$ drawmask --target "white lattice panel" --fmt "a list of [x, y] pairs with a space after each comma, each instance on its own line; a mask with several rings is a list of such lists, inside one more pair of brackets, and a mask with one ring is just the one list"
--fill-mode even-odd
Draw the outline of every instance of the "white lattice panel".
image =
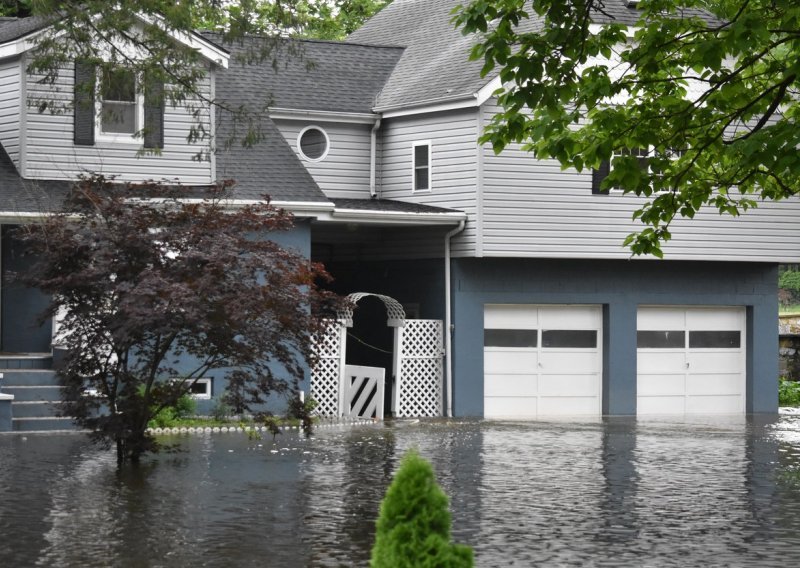
[[406, 320], [403, 330], [400, 348], [400, 361], [396, 413], [398, 417], [421, 417], [440, 416], [442, 404], [443, 362], [443, 328], [441, 320]]
[[311, 397], [318, 402], [317, 412], [320, 416], [329, 417], [339, 417], [339, 391], [341, 356], [341, 328], [338, 322], [330, 322], [325, 332], [315, 338], [314, 347], [317, 357], [317, 361], [311, 372]]

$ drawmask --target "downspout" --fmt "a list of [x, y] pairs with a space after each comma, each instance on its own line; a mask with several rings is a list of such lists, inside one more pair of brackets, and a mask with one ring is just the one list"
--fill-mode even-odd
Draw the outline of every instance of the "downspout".
[[452, 342], [453, 326], [451, 320], [451, 283], [450, 250], [451, 238], [465, 229], [465, 221], [461, 220], [456, 228], [452, 230], [445, 235], [445, 359], [446, 365], [445, 369], [446, 379], [446, 414], [448, 418], [452, 417], [452, 389], [453, 385], [452, 374]]
[[379, 116], [371, 129], [370, 150], [370, 196], [373, 200], [377, 197], [376, 184], [376, 172], [377, 150], [377, 132], [381, 125], [381, 119]]

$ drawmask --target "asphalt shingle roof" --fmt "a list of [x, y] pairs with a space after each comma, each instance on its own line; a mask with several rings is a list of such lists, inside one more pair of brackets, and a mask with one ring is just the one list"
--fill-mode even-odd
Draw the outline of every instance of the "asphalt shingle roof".
[[25, 180], [20, 177], [13, 163], [4, 148], [0, 144], [0, 210], [7, 213], [30, 212], [36, 213], [54, 211], [60, 209], [71, 183], [63, 181], [37, 180]]
[[19, 18], [5, 17], [0, 17], [0, 44], [15, 40], [25, 36], [37, 30], [44, 28], [49, 20], [39, 17]]
[[[242, 72], [248, 80], [247, 87], [264, 102], [273, 107], [307, 110], [362, 113], [371, 113], [378, 94], [400, 58], [403, 48], [387, 47], [338, 42], [306, 40], [283, 40], [277, 41], [260, 38], [247, 38], [230, 44], [220, 44], [232, 53], [228, 71]], [[219, 44], [221, 40], [217, 34], [203, 33], [204, 37]], [[258, 57], [264, 48], [272, 50], [262, 58]]]
[[[451, 11], [465, 0], [395, 0], [351, 35], [347, 41], [361, 43], [405, 46], [406, 50], [379, 96], [375, 109], [379, 111], [461, 99], [472, 96], [497, 75], [497, 68], [485, 78], [479, 77], [483, 61], [468, 61], [469, 50], [480, 39], [474, 34], [466, 36], [453, 27]], [[593, 20], [597, 23], [618, 22], [631, 25], [637, 22], [640, 13], [634, 8], [628, 8], [624, 0], [605, 0], [604, 14], [596, 12]], [[531, 19], [521, 22], [519, 31], [527, 32], [542, 28], [542, 20], [531, 10]], [[686, 10], [686, 16], [700, 16], [710, 23], [718, 22], [700, 10]]]

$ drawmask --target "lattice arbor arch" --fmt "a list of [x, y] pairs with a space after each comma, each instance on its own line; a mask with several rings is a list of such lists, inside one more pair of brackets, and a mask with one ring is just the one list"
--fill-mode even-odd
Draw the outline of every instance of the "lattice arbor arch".
[[407, 320], [402, 305], [393, 298], [380, 294], [359, 292], [348, 295], [348, 307], [341, 313], [336, 321], [330, 320], [324, 332], [315, 341], [317, 362], [311, 374], [311, 395], [318, 403], [318, 411], [322, 416], [343, 417], [349, 414], [347, 390], [349, 382], [345, 361], [347, 342], [347, 329], [353, 327], [353, 310], [359, 301], [366, 297], [374, 297], [382, 301], [387, 311], [387, 326], [394, 328], [392, 371], [395, 381], [391, 390], [393, 415], [397, 417], [438, 416], [442, 414], [443, 370], [443, 326], [441, 320]]

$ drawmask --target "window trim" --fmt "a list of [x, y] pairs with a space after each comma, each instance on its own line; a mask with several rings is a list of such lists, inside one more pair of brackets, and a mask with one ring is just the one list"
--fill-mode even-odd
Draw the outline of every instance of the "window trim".
[[95, 97], [95, 141], [112, 143], [116, 144], [125, 143], [140, 145], [141, 143], [139, 139], [141, 131], [144, 127], [145, 113], [144, 114], [145, 99], [144, 95], [141, 91], [141, 78], [139, 74], [134, 72], [135, 105], [135, 120], [134, 131], [132, 134], [120, 133], [111, 133], [103, 131], [103, 104], [104, 100], [102, 96], [102, 69], [98, 69], [97, 85]]
[[[296, 145], [299, 156], [305, 161], [312, 163], [316, 163], [325, 160], [330, 150], [331, 146], [330, 138], [325, 129], [315, 124], [311, 124], [301, 129], [297, 136]], [[304, 134], [311, 129], [319, 130], [323, 134], [326, 143], [325, 150], [319, 158], [312, 158], [308, 156], [302, 151], [301, 140]]]
[[[592, 170], [592, 194], [606, 195], [613, 194], [624, 194], [624, 189], [617, 187], [613, 187], [605, 189], [601, 189], [601, 184], [611, 172], [613, 160], [617, 157], [628, 156], [635, 156], [639, 161], [640, 169], [646, 169], [650, 172], [650, 160], [653, 155], [654, 149], [653, 145], [646, 148], [625, 148], [618, 150], [614, 150], [609, 160], [603, 160], [598, 168]], [[672, 160], [682, 157], [684, 150], [672, 150]], [[669, 189], [665, 189], [652, 194], [657, 195], [668, 193]], [[632, 152], [641, 152], [645, 151], [644, 155], [635, 154]]]
[[[411, 185], [412, 193], [423, 193], [432, 191], [432, 144], [431, 140], [420, 140], [418, 141], [413, 141], [411, 147]], [[427, 168], [428, 172], [427, 179], [427, 188], [419, 189], [416, 186], [417, 173], [416, 156], [416, 148], [419, 146], [428, 146], [428, 161]]]
[[198, 378], [194, 384], [197, 385], [206, 385], [206, 392], [202, 394], [200, 393], [192, 393], [191, 391], [187, 393], [191, 398], [198, 400], [211, 400], [213, 396], [213, 384], [211, 378]]

